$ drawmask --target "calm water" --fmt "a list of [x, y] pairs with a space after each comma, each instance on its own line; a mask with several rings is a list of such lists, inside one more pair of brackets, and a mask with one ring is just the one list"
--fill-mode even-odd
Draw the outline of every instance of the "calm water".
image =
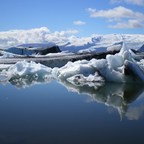
[[48, 83], [44, 83], [36, 84], [22, 88], [18, 88], [19, 85], [16, 86], [14, 82], [5, 85], [0, 83], [0, 144], [108, 144], [106, 143], [115, 144], [140, 144], [144, 142], [144, 97], [143, 93], [144, 89], [141, 85], [128, 85], [112, 84], [108, 83], [96, 89], [97, 84], [81, 86], [76, 86], [69, 83], [63, 82], [51, 81]]

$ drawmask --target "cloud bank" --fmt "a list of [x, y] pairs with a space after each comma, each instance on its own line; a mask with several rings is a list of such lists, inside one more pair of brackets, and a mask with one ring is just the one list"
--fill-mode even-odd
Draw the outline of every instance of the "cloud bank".
[[111, 3], [120, 3], [124, 2], [124, 3], [136, 5], [140, 6], [144, 6], [144, 0], [111, 0]]
[[78, 20], [76, 21], [74, 21], [73, 24], [75, 25], [82, 26], [80, 25], [85, 25], [86, 23], [84, 21]]
[[133, 11], [130, 9], [126, 8], [122, 6], [119, 6], [112, 9], [104, 10], [98, 10], [90, 8], [88, 8], [88, 11], [90, 15], [90, 17], [95, 18], [103, 18], [107, 19], [109, 23], [115, 23], [114, 25], [110, 25], [109, 27], [114, 28], [140, 28], [144, 27], [144, 14], [139, 12]]
[[40, 27], [42, 28], [38, 28], [26, 30], [12, 30], [4, 32], [0, 32], [0, 47], [1, 49], [10, 47], [15, 46], [22, 44], [29, 43], [34, 43], [49, 42], [53, 42], [59, 45], [65, 43], [76, 36], [74, 35], [78, 33], [78, 31], [77, 30], [73, 30], [59, 31], [52, 32], [46, 27]]

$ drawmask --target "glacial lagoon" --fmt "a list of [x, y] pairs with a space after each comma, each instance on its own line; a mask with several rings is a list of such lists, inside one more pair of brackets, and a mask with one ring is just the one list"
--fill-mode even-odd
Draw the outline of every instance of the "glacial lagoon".
[[106, 143], [115, 144], [128, 144], [143, 143], [144, 123], [144, 87], [140, 84], [135, 84], [97, 83], [85, 83], [84, 85], [74, 84], [64, 81], [51, 80], [43, 82], [34, 82], [29, 79], [20, 81], [13, 80], [8, 83], [1, 82], [0, 87], [0, 143], [3, 144], [70, 144], [108, 144]]

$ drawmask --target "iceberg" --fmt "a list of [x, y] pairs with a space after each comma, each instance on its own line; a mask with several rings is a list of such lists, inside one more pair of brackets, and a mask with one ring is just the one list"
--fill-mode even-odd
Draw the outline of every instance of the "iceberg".
[[3, 74], [8, 75], [9, 79], [12, 77], [16, 76], [20, 77], [24, 77], [27, 75], [35, 75], [42, 76], [42, 77], [46, 75], [52, 77], [57, 80], [64, 80], [72, 82], [72, 83], [76, 81], [80, 83], [84, 83], [85, 81], [102, 82], [107, 81], [111, 82], [124, 83], [139, 82], [143, 82], [144, 80], [144, 66], [143, 61], [138, 62], [134, 60], [131, 56], [129, 52], [125, 52], [123, 55], [120, 53], [113, 55], [108, 55], [107, 54], [106, 59], [96, 59], [94, 58], [90, 60], [81, 60], [73, 62], [69, 62], [63, 66], [61, 67], [56, 67], [52, 68], [41, 64], [39, 63], [23, 61], [17, 62], [16, 64], [9, 66], [10, 67], [5, 69], [0, 73], [5, 73]]
[[[137, 52], [139, 48], [139, 44], [143, 48], [143, 36], [140, 35], [136, 37], [136, 35], [95, 35], [90, 38], [85, 39], [79, 38], [79, 43], [77, 38], [75, 38], [68, 43], [64, 45], [59, 46], [62, 52], [54, 54], [49, 54], [43, 57], [28, 58], [17, 58], [9, 57], [11, 58], [5, 57], [6, 58], [1, 57], [0, 66], [1, 73], [4, 75], [9, 75], [7, 76], [10, 80], [15, 74], [20, 77], [24, 77], [28, 74], [35, 75], [47, 75], [57, 80], [65, 80], [73, 83], [76, 81], [79, 83], [84, 83], [85, 81], [90, 82], [90, 81], [101, 82], [110, 82], [123, 83], [140, 82], [144, 82], [144, 63], [143, 58], [139, 56], [131, 50], [134, 46]], [[31, 44], [25, 44], [20, 47], [30, 47], [29, 49], [37, 48], [41, 45]], [[86, 53], [88, 49], [91, 53]], [[4, 69], [4, 64], [8, 64], [6, 65]], [[115, 50], [119, 50], [116, 52], [115, 54]], [[135, 41], [130, 41], [135, 39]], [[72, 52], [76, 51], [76, 53]]]

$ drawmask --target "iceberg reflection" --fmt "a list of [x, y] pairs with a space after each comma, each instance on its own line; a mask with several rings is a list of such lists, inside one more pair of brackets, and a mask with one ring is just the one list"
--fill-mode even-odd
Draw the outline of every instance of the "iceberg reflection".
[[[119, 115], [120, 113], [120, 118], [126, 117], [127, 119], [131, 120], [135, 120], [139, 119], [141, 115], [142, 115], [144, 110], [144, 106], [143, 105], [135, 107], [130, 107], [130, 104], [134, 102], [139, 96], [143, 94], [144, 90], [144, 87], [140, 84], [128, 84], [122, 83], [124, 84], [115, 83], [95, 82], [73, 83], [66, 81], [68, 80], [62, 81], [58, 80], [58, 82], [66, 87], [69, 91], [76, 92], [79, 94], [85, 94], [91, 97], [93, 101], [107, 105], [108, 107], [112, 107], [118, 110]], [[40, 77], [41, 76], [33, 75], [27, 75], [20, 77], [21, 76], [17, 76], [13, 77], [6, 82], [9, 83], [19, 88], [23, 88], [32, 86], [33, 85], [47, 83], [51, 82], [54, 78], [50, 75], [44, 75]], [[2, 81], [0, 82], [5, 84], [5, 82]]]
[[141, 114], [142, 116], [142, 112], [144, 111], [144, 106], [137, 107], [135, 108], [130, 108], [129, 110], [129, 105], [135, 101], [138, 97], [142, 95], [144, 91], [144, 87], [142, 85], [138, 84], [128, 84], [110, 83], [96, 83], [90, 82], [86, 83], [85, 81], [85, 85], [83, 85], [73, 84], [66, 81], [61, 82], [68, 90], [76, 92], [81, 94], [85, 94], [89, 96], [95, 101], [99, 103], [102, 103], [108, 106], [108, 107], [112, 107], [117, 109], [120, 115], [121, 120], [125, 115], [129, 120], [134, 120], [138, 119]]
[[32, 86], [38, 84], [46, 83], [51, 82], [52, 79], [53, 81], [53, 77], [50, 75], [45, 74], [47, 75], [38, 76], [37, 74], [36, 74], [32, 74], [34, 75], [27, 75], [20, 77], [21, 76], [12, 77], [9, 81], [11, 84], [19, 88], [23, 88]]

